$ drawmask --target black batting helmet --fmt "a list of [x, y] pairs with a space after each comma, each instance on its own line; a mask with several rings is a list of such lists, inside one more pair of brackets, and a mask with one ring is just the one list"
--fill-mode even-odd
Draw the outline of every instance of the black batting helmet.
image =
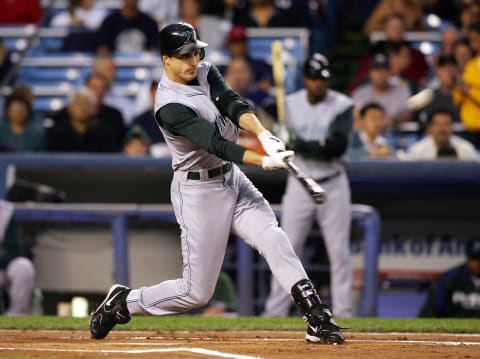
[[319, 53], [314, 53], [306, 60], [303, 66], [303, 75], [308, 78], [316, 79], [320, 78], [325, 79], [330, 79], [330, 74], [329, 63], [326, 57]]
[[176, 23], [165, 26], [159, 33], [159, 48], [162, 55], [180, 55], [187, 54], [196, 50], [201, 50], [200, 57], [203, 60], [205, 53], [204, 49], [208, 44], [199, 40], [195, 29], [189, 23]]

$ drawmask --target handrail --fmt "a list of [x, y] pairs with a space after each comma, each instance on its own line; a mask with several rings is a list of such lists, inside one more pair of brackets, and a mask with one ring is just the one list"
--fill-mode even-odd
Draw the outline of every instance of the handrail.
[[[405, 33], [405, 40], [413, 42], [426, 41], [441, 42], [441, 32], [435, 31], [409, 31]], [[380, 41], [385, 40], [385, 32], [381, 31], [375, 31], [370, 34], [369, 38], [371, 43], [374, 43]]]

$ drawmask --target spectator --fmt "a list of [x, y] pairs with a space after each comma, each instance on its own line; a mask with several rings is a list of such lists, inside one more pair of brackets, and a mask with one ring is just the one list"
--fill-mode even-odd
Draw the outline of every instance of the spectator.
[[471, 47], [467, 38], [461, 38], [453, 45], [453, 53], [455, 57], [459, 74], [462, 74], [464, 70], [466, 65], [473, 57], [473, 51]]
[[385, 126], [387, 121], [385, 111], [381, 105], [371, 102], [362, 107], [359, 112], [360, 120], [358, 124], [358, 128], [354, 133], [351, 142], [349, 152], [349, 156], [354, 159], [366, 157], [378, 158], [383, 157], [389, 157], [392, 153], [392, 149], [387, 140], [382, 134], [384, 132]]
[[424, 29], [423, 22], [423, 12], [421, 7], [416, 0], [381, 0], [374, 9], [367, 21], [364, 27], [364, 33], [369, 35], [374, 31], [382, 31], [384, 28], [384, 22], [391, 14], [399, 14], [405, 19], [405, 26], [407, 31], [418, 31]]
[[104, 8], [98, 7], [95, 0], [68, 0], [67, 10], [59, 13], [52, 18], [50, 22], [50, 27], [81, 27], [91, 31], [96, 31], [100, 26], [104, 19], [108, 15], [108, 11]]
[[224, 76], [225, 79], [232, 89], [247, 99], [256, 107], [261, 106], [262, 104], [269, 95], [266, 91], [257, 88], [254, 81], [253, 72], [247, 60], [242, 57], [233, 57], [230, 61], [226, 69]]
[[19, 94], [12, 94], [5, 100], [4, 119], [0, 125], [0, 142], [15, 151], [23, 151], [25, 152], [40, 151], [44, 150], [44, 131], [41, 127], [31, 121], [31, 116], [32, 110], [30, 102], [23, 96]]
[[[95, 96], [95, 103], [93, 107], [92, 117], [92, 121], [97, 121], [110, 130], [114, 138], [115, 146], [115, 151], [120, 152], [123, 146], [123, 142], [126, 131], [126, 127], [121, 112], [115, 108], [104, 103], [104, 99], [108, 89], [108, 80], [98, 73], [93, 73], [86, 77], [85, 87], [92, 91]], [[69, 114], [66, 106], [53, 116], [54, 123], [57, 123], [69, 120]]]
[[35, 269], [31, 260], [25, 256], [27, 252], [24, 244], [20, 227], [15, 217], [13, 204], [4, 200], [0, 200], [0, 287], [1, 291], [6, 290], [9, 306], [4, 314], [8, 316], [15, 316], [30, 315], [31, 300], [35, 282]]
[[480, 21], [470, 27], [469, 38], [471, 47], [477, 55], [469, 61], [465, 67], [460, 79], [454, 92], [454, 101], [460, 108], [460, 114], [462, 122], [466, 130], [465, 137], [474, 144], [476, 148], [480, 148], [480, 68], [479, 64], [480, 58]]
[[156, 22], [147, 14], [140, 11], [138, 7], [138, 0], [123, 0], [122, 7], [105, 18], [98, 32], [98, 39], [97, 54], [106, 54], [114, 52], [131, 54], [146, 51], [154, 51], [158, 50], [158, 27]]
[[455, 87], [458, 74], [455, 57], [451, 55], [440, 54], [435, 61], [435, 78], [429, 87], [434, 89], [434, 93], [432, 101], [422, 109], [420, 109], [416, 115], [417, 122], [421, 125], [421, 134], [424, 130], [429, 114], [438, 108], [447, 108], [453, 116], [453, 120], [456, 124], [460, 122], [460, 115], [458, 106], [454, 105], [452, 92]]
[[476, 318], [480, 318], [480, 240], [472, 240], [467, 243], [466, 252], [466, 261], [460, 265], [449, 270], [440, 275], [438, 279], [432, 284], [428, 292], [427, 298], [419, 314], [419, 317], [449, 317]]
[[122, 146], [123, 140], [127, 130], [121, 112], [116, 108], [105, 103], [105, 97], [107, 94], [109, 88], [109, 84], [108, 80], [98, 73], [93, 73], [88, 76], [84, 85], [95, 94], [96, 102], [93, 111], [93, 118], [101, 123], [110, 129], [113, 135], [116, 146], [116, 151], [120, 151]]
[[226, 35], [230, 29], [231, 25], [228, 21], [222, 19], [217, 16], [209, 15], [203, 15], [201, 12], [200, 0], [180, 0], [180, 17], [181, 21], [191, 24], [197, 32], [200, 39], [208, 43], [209, 52], [222, 50], [225, 46], [225, 41]]
[[390, 67], [387, 57], [383, 54], [377, 54], [372, 61], [370, 67], [370, 83], [361, 86], [353, 92], [352, 97], [355, 103], [355, 123], [357, 124], [359, 117], [359, 110], [365, 105], [370, 102], [378, 102], [385, 110], [388, 116], [387, 129], [392, 130], [397, 124], [410, 120], [410, 114], [407, 107], [407, 100], [411, 94], [407, 83], [390, 78]]
[[257, 27], [261, 28], [270, 27], [291, 27], [302, 26], [305, 24], [299, 24], [299, 18], [291, 15], [290, 13], [275, 6], [273, 0], [250, 0], [248, 6], [240, 11], [234, 18], [234, 24], [240, 26], [247, 28], [252, 27]]
[[155, 96], [158, 85], [158, 81], [152, 81], [150, 87], [150, 91], [151, 105], [149, 109], [134, 118], [131, 126], [140, 126], [147, 134], [151, 140], [152, 144], [161, 143], [165, 143], [164, 137], [158, 127], [158, 125], [155, 120], [153, 110], [154, 110]]
[[[370, 54], [364, 55], [359, 61], [359, 66], [355, 75], [349, 86], [349, 92], [352, 92], [364, 79], [368, 75], [369, 64], [372, 58], [372, 56], [380, 52], [388, 52], [387, 46], [400, 42], [400, 46], [403, 46], [403, 42], [406, 42], [406, 19], [400, 14], [395, 13], [386, 17], [383, 28], [385, 35], [385, 40], [373, 44], [370, 50]], [[429, 66], [424, 56], [420, 51], [409, 45], [410, 56], [410, 60], [409, 64], [404, 71], [403, 75], [414, 83], [417, 87], [421, 87], [425, 84], [429, 70]]]
[[123, 149], [123, 153], [128, 156], [133, 157], [141, 156], [145, 156], [149, 155], [149, 147], [151, 143], [150, 137], [148, 135], [140, 126], [136, 125], [131, 128], [127, 133], [124, 140]]
[[39, 0], [0, 0], [0, 24], [12, 25], [29, 24], [39, 24], [42, 16], [42, 9]]
[[4, 44], [2, 38], [0, 38], [0, 84], [4, 84], [2, 83], [7, 80], [6, 77], [8, 75], [11, 68], [10, 52]]
[[468, 36], [471, 26], [479, 21], [480, 21], [480, 2], [476, 0], [471, 1], [462, 1], [458, 17], [458, 22], [459, 22], [458, 26], [463, 36]]
[[454, 46], [456, 42], [460, 39], [460, 33], [457, 28], [453, 26], [449, 26], [442, 31], [442, 36], [440, 54], [447, 55], [453, 55], [454, 53]]
[[416, 92], [418, 85], [414, 82], [408, 78], [406, 72], [412, 61], [411, 54], [408, 43], [404, 41], [387, 42], [384, 47], [385, 55], [387, 56], [389, 64], [391, 80], [402, 82], [407, 84], [409, 88], [411, 93]]
[[92, 68], [92, 73], [101, 75], [107, 81], [108, 89], [104, 99], [104, 103], [119, 110], [122, 114], [125, 123], [130, 124], [135, 114], [135, 107], [133, 101], [125, 96], [120, 96], [114, 93], [113, 88], [117, 78], [117, 68], [112, 56], [104, 56], [102, 55], [95, 58]]
[[473, 145], [467, 141], [452, 134], [453, 132], [453, 118], [451, 113], [446, 109], [439, 108], [432, 112], [428, 118], [427, 127], [427, 135], [421, 140], [416, 143], [406, 152], [399, 152], [398, 157], [403, 160], [433, 160], [445, 158], [474, 161], [478, 159], [478, 155]]
[[138, 5], [140, 10], [145, 13], [150, 15], [155, 19], [159, 27], [174, 22], [178, 21], [179, 17], [179, 0], [140, 0]]
[[84, 87], [83, 87], [74, 93], [71, 97], [67, 108], [68, 120], [57, 123], [47, 131], [46, 142], [47, 150], [53, 152], [115, 152], [115, 147], [114, 137], [109, 128], [102, 124], [93, 120], [93, 114], [96, 101], [94, 92]]
[[254, 58], [250, 54], [247, 34], [245, 28], [240, 26], [232, 27], [227, 36], [227, 51], [231, 59], [232, 58], [241, 57], [247, 60], [254, 74], [254, 78], [257, 88], [267, 91], [272, 87], [272, 67], [263, 60]]

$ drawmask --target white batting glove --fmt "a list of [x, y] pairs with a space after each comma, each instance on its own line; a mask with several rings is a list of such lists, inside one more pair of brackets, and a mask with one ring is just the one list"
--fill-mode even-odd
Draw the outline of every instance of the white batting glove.
[[288, 160], [292, 160], [294, 156], [294, 151], [289, 150], [289, 151], [278, 152], [273, 154], [273, 155], [268, 156], [264, 156], [262, 160], [262, 169], [267, 170], [284, 169], [288, 168], [287, 162]]
[[266, 153], [271, 156], [279, 152], [285, 151], [285, 145], [279, 138], [275, 137], [272, 133], [267, 130], [265, 130], [259, 134], [258, 138], [262, 145]]

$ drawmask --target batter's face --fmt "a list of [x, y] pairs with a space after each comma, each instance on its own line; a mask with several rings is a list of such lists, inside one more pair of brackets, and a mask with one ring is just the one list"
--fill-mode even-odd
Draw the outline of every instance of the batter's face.
[[323, 99], [329, 86], [329, 81], [325, 79], [321, 78], [314, 78], [304, 77], [304, 81], [305, 87], [307, 91], [308, 97], [310, 102], [313, 103], [317, 102]]
[[200, 50], [196, 50], [190, 53], [182, 55], [174, 55], [170, 56], [166, 55], [163, 56], [164, 68], [165, 72], [170, 79], [175, 82], [183, 84], [186, 84], [196, 78], [198, 71], [198, 65], [200, 61]]

